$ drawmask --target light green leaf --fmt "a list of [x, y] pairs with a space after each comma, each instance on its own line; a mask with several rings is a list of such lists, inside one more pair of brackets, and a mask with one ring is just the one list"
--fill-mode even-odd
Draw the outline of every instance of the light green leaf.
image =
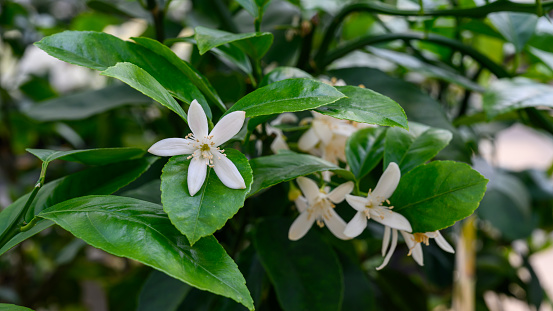
[[406, 131], [398, 128], [392, 128], [388, 130], [386, 137], [383, 168], [386, 168], [390, 162], [395, 162], [399, 166], [402, 173], [404, 174], [416, 167], [434, 158], [439, 152], [448, 145], [452, 138], [452, 134], [446, 130], [433, 128], [420, 124], [414, 123], [410, 123], [410, 130]]
[[27, 108], [23, 111], [26, 115], [36, 120], [41, 121], [76, 120], [84, 119], [89, 117], [124, 105], [139, 104], [151, 104], [151, 99], [147, 97], [126, 85], [125, 84], [108, 86], [102, 89], [88, 91], [60, 97], [45, 101]]
[[227, 112], [227, 114], [233, 111], [246, 111], [246, 117], [275, 114], [285, 112], [290, 112], [307, 110], [330, 104], [346, 96], [333, 87], [322, 82], [309, 79], [286, 79], [288, 80], [279, 81], [258, 89], [245, 96], [233, 105]]
[[386, 126], [397, 126], [408, 129], [407, 118], [403, 109], [400, 105], [393, 100], [387, 97], [369, 89], [352, 86], [338, 86], [335, 88], [348, 97], [318, 108], [318, 112], [340, 119], [345, 119], [363, 123], [375, 124]]
[[28, 152], [34, 155], [44, 162], [48, 163], [54, 160], [58, 159], [66, 161], [81, 163], [87, 165], [103, 165], [136, 158], [145, 154], [144, 150], [136, 148], [99, 148], [95, 149], [74, 150], [66, 151], [60, 151], [44, 149], [27, 149]]
[[188, 285], [164, 273], [154, 270], [150, 274], [142, 288], [139, 298], [137, 311], [154, 311], [152, 310], [175, 311], [177, 309], [188, 293], [192, 288]]
[[288, 152], [279, 154], [255, 158], [249, 161], [253, 171], [254, 180], [249, 195], [250, 196], [261, 190], [286, 181], [292, 180], [298, 177], [322, 171], [332, 171], [336, 174], [350, 180], [354, 179], [353, 174], [349, 171], [341, 168], [331, 163], [314, 156], [303, 154], [299, 154], [291, 152]]
[[278, 218], [270, 218], [262, 221], [256, 227], [253, 241], [262, 263], [275, 289], [280, 306], [286, 311], [306, 310], [329, 311], [340, 311], [343, 297], [343, 277], [340, 265], [336, 256], [331, 247], [322, 241], [320, 237], [312, 230], [301, 239], [297, 241], [290, 241], [287, 236], [291, 221]]
[[386, 128], [377, 127], [379, 128], [367, 128], [359, 130], [349, 137], [346, 144], [346, 156], [348, 165], [358, 181], [361, 179], [367, 174], [379, 163], [383, 156], [384, 152], [384, 145], [386, 134]]
[[513, 43], [517, 52], [522, 51], [527, 41], [533, 36], [537, 24], [538, 18], [535, 14], [512, 12], [498, 12], [487, 15], [492, 23], [508, 42]]
[[235, 34], [219, 30], [212, 29], [200, 26], [195, 28], [195, 38], [201, 55], [214, 48], [221, 46], [221, 45], [230, 43], [241, 49], [245, 53], [257, 60], [262, 58], [270, 48], [273, 41], [273, 35], [267, 32], [259, 33], [251, 33]]
[[145, 70], [175, 97], [189, 104], [195, 99], [201, 104], [209, 118], [211, 118], [211, 112], [204, 96], [182, 71], [176, 70], [174, 65], [163, 56], [146, 48], [132, 42], [122, 40], [114, 36], [105, 33], [84, 31], [64, 31], [44, 38], [35, 45], [52, 56], [64, 61], [74, 64], [102, 71], [121, 62], [129, 62]]
[[519, 77], [512, 79], [503, 79], [496, 81], [491, 85], [489, 90], [484, 94], [483, 101], [484, 110], [490, 120], [502, 114], [523, 108], [543, 106], [549, 107], [553, 107], [553, 86], [548, 85], [535, 82], [525, 78]]
[[153, 77], [146, 71], [139, 67], [131, 63], [125, 62], [121, 62], [113, 66], [108, 68], [100, 74], [118, 79], [119, 79], [142, 93], [150, 97], [179, 115], [183, 120], [187, 121], [187, 117], [186, 114], [182, 108], [163, 86]]
[[139, 261], [199, 289], [205, 290], [231, 298], [253, 310], [253, 302], [245, 285], [245, 281], [237, 266], [214, 237], [210, 236], [198, 241], [193, 247], [171, 224], [160, 205], [125, 197], [107, 196], [88, 196], [63, 202], [44, 211], [38, 216], [51, 220], [80, 239], [95, 247], [117, 256], [125, 257]]
[[28, 308], [11, 304], [6, 304], [0, 303], [0, 311], [33, 311], [33, 310]]
[[163, 169], [161, 186], [163, 207], [174, 226], [182, 232], [187, 237], [191, 244], [195, 243], [201, 238], [212, 234], [223, 226], [243, 205], [252, 183], [252, 175], [250, 166], [245, 156], [235, 149], [226, 149], [225, 154], [235, 164], [245, 181], [246, 189], [230, 189], [221, 182], [213, 169], [208, 168], [206, 179], [203, 186], [193, 197], [189, 195], [187, 183], [188, 169], [190, 162], [186, 155], [172, 157]]
[[486, 190], [487, 179], [468, 165], [464, 163], [449, 161], [436, 161], [418, 167], [403, 175], [396, 190], [390, 199], [395, 211], [405, 216], [410, 222], [414, 232], [429, 232], [443, 229], [452, 225], [456, 222], [470, 216], [478, 206]]
[[262, 87], [273, 83], [279, 81], [294, 78], [314, 78], [306, 72], [295, 67], [277, 67], [263, 77], [261, 81], [259, 86]]

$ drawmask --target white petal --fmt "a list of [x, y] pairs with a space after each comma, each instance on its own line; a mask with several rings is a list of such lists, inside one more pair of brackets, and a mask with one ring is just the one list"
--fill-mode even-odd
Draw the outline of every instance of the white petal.
[[298, 121], [298, 119], [296, 115], [292, 113], [281, 113], [277, 118], [270, 122], [271, 125], [278, 125], [284, 123], [294, 123]]
[[361, 234], [366, 227], [367, 225], [367, 219], [363, 212], [357, 212], [355, 216], [352, 219], [347, 225], [344, 231], [344, 235], [345, 235], [352, 238], [356, 237]]
[[347, 224], [345, 222], [335, 211], [334, 209], [330, 208], [329, 212], [330, 216], [328, 219], [324, 218], [324, 221], [329, 230], [338, 238], [344, 240], [348, 240], [352, 238], [347, 236], [344, 233]]
[[224, 155], [216, 151], [213, 154], [213, 168], [216, 174], [223, 184], [228, 187], [232, 189], [245, 189], [246, 187], [244, 180], [240, 173], [234, 164]]
[[333, 203], [340, 203], [344, 200], [346, 195], [350, 193], [353, 189], [354, 187], [354, 183], [350, 181], [339, 186], [330, 192], [327, 196]]
[[349, 205], [355, 209], [360, 212], [364, 211], [366, 209], [367, 199], [363, 197], [356, 196], [350, 195], [349, 194], [345, 196], [345, 198]]
[[455, 253], [455, 251], [453, 248], [445, 239], [440, 233], [439, 231], [435, 231], [437, 232], [437, 237], [436, 235], [435, 240], [439, 247], [443, 250], [450, 253]]
[[298, 148], [303, 151], [309, 151], [315, 147], [319, 142], [319, 138], [316, 134], [313, 128], [311, 128], [305, 132], [300, 138], [298, 142]]
[[374, 190], [370, 196], [374, 198], [378, 198], [382, 201], [389, 198], [393, 193], [397, 187], [401, 176], [400, 170], [397, 164], [393, 162], [391, 162], [380, 178]]
[[389, 245], [390, 239], [391, 228], [387, 226], [385, 226], [385, 229], [383, 239], [381, 252], [382, 256], [385, 256], [387, 249]]
[[312, 127], [319, 138], [322, 140], [323, 144], [327, 145], [332, 140], [333, 134], [331, 130], [328, 125], [322, 122], [316, 120], [312, 123]]
[[306, 177], [298, 177], [296, 180], [302, 192], [310, 204], [313, 204], [319, 195], [320, 192], [318, 187], [316, 183], [312, 180]]
[[283, 137], [281, 135], [277, 135], [273, 141], [270, 146], [271, 150], [276, 154], [279, 150], [289, 150], [289, 148]]
[[188, 154], [194, 153], [195, 149], [192, 145], [190, 140], [181, 138], [167, 138], [157, 142], [148, 149], [148, 153], [149, 152], [155, 155], [162, 156], [170, 156]]
[[191, 130], [196, 138], [202, 138], [208, 135], [208, 123], [206, 115], [203, 109], [197, 100], [193, 100], [189, 107], [188, 114], [188, 123]]
[[[395, 249], [397, 245], [398, 237], [397, 230], [393, 229], [392, 238], [392, 244], [389, 251], [384, 259], [383, 263], [378, 267], [377, 266], [376, 270], [380, 270], [384, 268], [389, 262], [393, 253], [394, 253]], [[390, 227], [385, 227], [388, 228]]]
[[302, 213], [307, 210], [308, 206], [307, 200], [305, 197], [301, 196], [300, 196], [294, 201], [297, 208], [300, 213]]
[[390, 227], [395, 229], [402, 230], [408, 232], [412, 232], [412, 228], [408, 220], [402, 215], [398, 213], [387, 210], [382, 211], [383, 207], [374, 207], [370, 209], [371, 218], [376, 221], [382, 224]]
[[191, 161], [188, 170], [187, 175], [187, 182], [190, 196], [194, 196], [201, 188], [204, 183], [206, 177], [207, 167], [206, 162], [199, 157], [194, 157]]
[[243, 111], [236, 111], [224, 116], [214, 127], [209, 136], [213, 136], [212, 141], [215, 145], [215, 146], [219, 146], [233, 137], [239, 132], [242, 127], [244, 123], [246, 113]]
[[423, 260], [423, 254], [422, 247], [420, 243], [416, 243], [418, 244], [413, 248], [411, 254], [414, 260], [421, 266], [423, 266], [424, 265]]
[[404, 231], [400, 231], [401, 234], [404, 239], [407, 246], [410, 250], [414, 248], [417, 243], [413, 235]]
[[306, 212], [301, 213], [296, 219], [291, 226], [289, 230], [289, 239], [293, 241], [299, 240], [301, 238], [307, 233], [313, 224], [315, 220], [315, 217], [309, 217], [309, 214], [306, 210]]

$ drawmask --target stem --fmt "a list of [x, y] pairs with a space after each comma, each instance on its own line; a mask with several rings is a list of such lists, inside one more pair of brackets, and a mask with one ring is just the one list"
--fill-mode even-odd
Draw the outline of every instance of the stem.
[[455, 310], [460, 310], [471, 311], [475, 309], [475, 272], [476, 252], [475, 247], [476, 237], [475, 216], [473, 215], [463, 221], [461, 232], [461, 235], [457, 246], [456, 259], [456, 268], [458, 275], [458, 279], [454, 286], [452, 301], [454, 311]]
[[312, 23], [311, 24], [312, 29], [303, 37], [301, 49], [298, 59], [296, 67], [300, 69], [305, 70], [309, 67], [309, 60], [312, 48], [313, 39], [315, 31], [315, 25], [316, 24]]
[[152, 16], [154, 22], [154, 26], [156, 34], [156, 40], [160, 42], [163, 42], [165, 38], [164, 25], [163, 26], [164, 15], [164, 11], [160, 8], [155, 0], [147, 0], [147, 6]]
[[[465, 115], [468, 110], [470, 96], [472, 95], [472, 91], [467, 89], [465, 89], [463, 98], [461, 104], [461, 105], [457, 114], [457, 118], [458, 118]], [[484, 67], [480, 67], [471, 79], [472, 81], [476, 81], [482, 72]]]

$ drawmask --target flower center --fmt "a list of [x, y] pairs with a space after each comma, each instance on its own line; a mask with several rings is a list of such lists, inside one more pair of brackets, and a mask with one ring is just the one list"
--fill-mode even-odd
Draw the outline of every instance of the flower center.
[[213, 158], [214, 158], [213, 149], [223, 156], [227, 156], [224, 154], [224, 150], [219, 149], [219, 147], [215, 147], [215, 143], [212, 140], [214, 136], [206, 136], [199, 138], [197, 138], [191, 133], [184, 138], [188, 139], [188, 143], [192, 145], [196, 149], [187, 159], [196, 158], [202, 158], [209, 167], [214, 167], [214, 163]]
[[429, 237], [424, 233], [415, 233], [413, 234], [415, 242], [420, 243], [422, 242], [423, 243], [426, 245], [429, 245]]
[[210, 147], [207, 143], [203, 143], [205, 144], [201, 145], [200, 150], [202, 153], [208, 151], [212, 150], [211, 149]]
[[315, 202], [310, 206], [308, 208], [308, 217], [310, 220], [313, 216], [316, 220], [316, 222], [319, 227], [324, 227], [324, 221], [330, 219], [332, 215], [330, 211], [336, 206], [326, 198], [326, 193], [324, 190], [320, 190], [321, 195], [319, 195]]

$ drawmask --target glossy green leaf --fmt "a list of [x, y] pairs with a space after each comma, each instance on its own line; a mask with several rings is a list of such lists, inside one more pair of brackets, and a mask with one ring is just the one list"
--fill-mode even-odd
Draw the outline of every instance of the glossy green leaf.
[[183, 235], [173, 227], [160, 205], [125, 197], [107, 196], [88, 196], [63, 202], [43, 211], [39, 216], [53, 221], [69, 232], [93, 246], [115, 255], [136, 260], [165, 273], [194, 287], [231, 298], [253, 310], [253, 302], [245, 285], [245, 280], [235, 264], [215, 238], [211, 236], [203, 239], [191, 246]]
[[48, 163], [54, 160], [58, 159], [66, 161], [81, 163], [87, 165], [103, 165], [136, 158], [145, 154], [144, 150], [136, 148], [99, 148], [95, 149], [72, 150], [68, 151], [60, 151], [44, 149], [27, 149], [28, 152], [34, 155], [44, 162]]
[[263, 77], [261, 81], [259, 86], [262, 87], [273, 83], [279, 81], [294, 78], [314, 78], [306, 72], [295, 67], [277, 67]]
[[338, 86], [335, 88], [348, 97], [318, 108], [318, 112], [340, 119], [345, 119], [358, 122], [388, 126], [397, 126], [408, 129], [407, 118], [403, 109], [400, 105], [393, 100], [387, 97], [369, 89], [352, 86]]
[[520, 78], [498, 80], [491, 85], [488, 91], [484, 94], [483, 101], [484, 109], [489, 119], [492, 119], [499, 115], [519, 109], [538, 106], [553, 107], [553, 86], [548, 85], [535, 82], [530, 79]]
[[279, 154], [255, 158], [249, 161], [253, 171], [254, 180], [251, 189], [250, 196], [263, 189], [270, 187], [279, 183], [291, 180], [298, 177], [322, 171], [331, 171], [347, 179], [353, 180], [354, 177], [352, 173], [320, 158], [304, 154], [298, 154], [291, 152], [288, 152]]
[[230, 189], [221, 182], [213, 169], [209, 168], [203, 187], [192, 198], [189, 194], [187, 183], [188, 168], [191, 160], [187, 159], [187, 155], [172, 157], [163, 169], [161, 179], [162, 201], [164, 209], [174, 225], [187, 237], [191, 244], [195, 243], [201, 238], [212, 234], [223, 226], [243, 205], [252, 183], [252, 175], [250, 166], [245, 156], [235, 149], [226, 149], [225, 154], [235, 164], [245, 181], [246, 189]]
[[129, 85], [149, 97], [150, 97], [179, 115], [183, 120], [187, 121], [187, 117], [186, 114], [182, 108], [165, 88], [153, 77], [145, 70], [131, 63], [125, 62], [121, 62], [113, 66], [108, 68], [100, 74], [118, 79]]
[[176, 311], [180, 304], [192, 288], [188, 285], [164, 273], [155, 270], [151, 272], [142, 289], [139, 298], [138, 307], [137, 311], [150, 311], [155, 310], [172, 311]]
[[468, 165], [464, 163], [449, 161], [435, 161], [428, 164], [422, 165], [403, 175], [396, 190], [390, 199], [395, 211], [405, 216], [410, 222], [414, 232], [429, 232], [443, 229], [452, 225], [456, 222], [471, 215], [478, 206], [486, 190], [487, 179]]
[[330, 246], [323, 242], [317, 233], [312, 230], [301, 239], [297, 241], [290, 241], [287, 236], [291, 221], [278, 218], [270, 218], [262, 221], [256, 226], [253, 241], [262, 263], [275, 289], [279, 303], [283, 310], [290, 311], [302, 310], [337, 311], [341, 309], [344, 288], [342, 271], [337, 257]]
[[279, 81], [258, 89], [245, 96], [233, 105], [227, 112], [227, 114], [233, 111], [246, 111], [246, 117], [275, 114], [285, 112], [290, 112], [307, 110], [330, 104], [346, 96], [335, 89], [335, 88], [322, 82], [310, 79], [289, 79], [287, 80]]
[[492, 23], [503, 36], [508, 41], [514, 45], [517, 52], [521, 52], [527, 42], [534, 33], [537, 24], [538, 18], [535, 14], [512, 12], [501, 12], [497, 13], [488, 14], [488, 17]]
[[28, 308], [11, 304], [6, 304], [0, 303], [0, 311], [33, 311], [33, 310]]
[[138, 44], [157, 54], [162, 56], [179, 70], [211, 101], [219, 107], [223, 112], [227, 109], [214, 88], [208, 80], [197, 70], [187, 62], [179, 58], [170, 48], [156, 40], [143, 37], [133, 37], [132, 39]]
[[245, 53], [252, 57], [254, 59], [261, 59], [270, 48], [273, 41], [273, 35], [267, 32], [259, 33], [249, 33], [235, 34], [224, 31], [199, 26], [195, 28], [195, 38], [201, 55], [214, 48], [230, 43], [241, 49]]
[[376, 127], [378, 128], [367, 128], [359, 130], [349, 137], [346, 144], [346, 156], [348, 165], [358, 181], [361, 179], [373, 169], [381, 160], [384, 154], [384, 146], [386, 134], [386, 128]]
[[124, 84], [108, 86], [98, 90], [87, 91], [70, 95], [60, 97], [45, 101], [27, 108], [23, 112], [33, 119], [40, 121], [78, 120], [87, 118], [94, 115], [125, 105], [138, 104], [151, 104], [151, 99]]
[[410, 130], [406, 131], [398, 128], [392, 128], [388, 130], [386, 137], [383, 168], [386, 168], [390, 162], [395, 162], [399, 166], [402, 173], [404, 174], [416, 167], [434, 158], [442, 149], [446, 147], [452, 138], [452, 134], [446, 130], [434, 128], [419, 124], [414, 123], [410, 123]]
[[201, 104], [209, 118], [211, 118], [211, 112], [204, 96], [182, 71], [176, 70], [174, 65], [163, 56], [146, 48], [132, 42], [122, 40], [114, 36], [105, 33], [82, 31], [66, 31], [43, 38], [35, 45], [54, 57], [70, 63], [102, 71], [121, 62], [129, 62], [145, 70], [175, 97], [189, 104], [195, 99]]

